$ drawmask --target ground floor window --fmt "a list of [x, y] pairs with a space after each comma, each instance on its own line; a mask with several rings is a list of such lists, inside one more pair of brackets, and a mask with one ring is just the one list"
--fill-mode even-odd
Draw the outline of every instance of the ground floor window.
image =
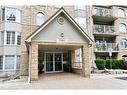
[[3, 66], [3, 56], [0, 56], [0, 70], [2, 70]]
[[5, 70], [12, 69], [14, 69], [14, 60], [15, 62], [14, 57], [13, 55], [8, 55], [6, 56], [5, 57]]
[[20, 56], [17, 56], [16, 68], [17, 69], [21, 68], [20, 67]]
[[20, 56], [18, 55], [19, 56], [13, 55], [7, 55], [3, 56], [0, 56], [0, 70], [4, 70], [2, 71], [7, 70], [18, 70], [20, 67]]

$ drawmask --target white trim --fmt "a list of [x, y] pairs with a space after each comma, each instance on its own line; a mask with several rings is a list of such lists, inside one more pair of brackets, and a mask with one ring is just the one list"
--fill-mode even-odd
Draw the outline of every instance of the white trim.
[[3, 71], [5, 71], [5, 55], [3, 55]]
[[31, 42], [31, 39], [36, 35], [44, 28], [53, 20], [61, 13], [63, 12], [68, 18], [80, 31], [89, 41], [91, 45], [93, 42], [89, 37], [81, 28], [81, 26], [80, 28], [76, 22], [74, 22], [74, 20], [62, 9], [56, 14], [47, 22], [35, 32], [34, 31], [33, 35], [30, 36], [30, 37], [25, 40], [25, 41], [30, 42]]

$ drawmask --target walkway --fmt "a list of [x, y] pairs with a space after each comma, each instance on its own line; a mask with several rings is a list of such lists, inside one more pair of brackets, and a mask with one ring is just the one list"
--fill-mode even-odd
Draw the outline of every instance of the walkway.
[[77, 89], [75, 90], [82, 89], [127, 89], [127, 74], [121, 75], [113, 75], [97, 74], [91, 75], [91, 78], [85, 78], [75, 74], [67, 73], [58, 73], [56, 74], [48, 74], [42, 75], [40, 76], [38, 81], [34, 81], [30, 84], [27, 84], [27, 82], [10, 82], [0, 83], [0, 89]]

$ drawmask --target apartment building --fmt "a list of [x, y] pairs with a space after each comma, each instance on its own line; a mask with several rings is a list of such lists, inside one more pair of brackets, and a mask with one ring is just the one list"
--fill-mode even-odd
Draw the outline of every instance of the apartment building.
[[20, 71], [20, 75], [28, 75], [33, 80], [38, 80], [38, 70], [39, 64], [43, 64], [43, 73], [51, 73], [64, 72], [64, 64], [70, 63], [72, 68], [72, 72], [80, 74], [83, 76], [88, 77], [90, 74], [90, 68], [95, 67], [94, 61], [97, 59], [110, 59], [108, 58], [117, 59], [126, 59], [127, 55], [126, 56], [127, 47], [126, 30], [127, 18], [126, 14], [127, 9], [126, 6], [91, 6], [87, 5], [81, 6], [60, 6], [39, 5], [35, 6], [1, 6], [0, 11], [0, 71], [5, 72], [16, 72]]

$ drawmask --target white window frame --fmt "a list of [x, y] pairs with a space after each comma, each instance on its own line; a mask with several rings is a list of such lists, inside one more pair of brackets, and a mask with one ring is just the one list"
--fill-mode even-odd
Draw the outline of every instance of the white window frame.
[[[14, 45], [16, 44], [16, 32], [14, 31], [6, 31], [8, 35], [9, 32], [10, 34], [10, 35], [9, 39], [10, 37], [9, 41], [10, 39], [10, 43], [8, 44], [7, 41], [8, 38], [7, 38], [6, 39], [6, 44], [8, 45]], [[13, 36], [14, 38], [14, 43], [13, 40]], [[9, 36], [6, 35], [6, 37], [7, 37]], [[13, 35], [14, 32], [14, 37]]]
[[[1, 45], [17, 45], [21, 45], [21, 32], [15, 31], [1, 31], [3, 32], [3, 44], [2, 42], [1, 38], [2, 39], [1, 37], [0, 40]], [[7, 44], [7, 32], [13, 32], [15, 33], [15, 40], [14, 44], [12, 44], [12, 33], [11, 33], [10, 40], [10, 44]], [[20, 44], [18, 44], [18, 37], [20, 34]], [[0, 33], [1, 33], [1, 32], [0, 31]]]
[[[7, 21], [7, 22], [18, 22], [19, 23], [21, 22], [21, 11], [19, 9], [16, 9], [17, 8], [5, 7], [5, 8], [4, 7], [2, 12], [4, 12], [2, 13], [3, 14], [2, 17], [3, 18], [2, 21]], [[12, 20], [7, 20], [7, 15], [10, 14], [8, 11], [10, 10], [10, 11], [13, 11], [15, 16], [15, 20], [13, 21]], [[3, 13], [4, 13], [4, 14]], [[4, 16], [4, 17], [3, 17]]]
[[125, 33], [127, 30], [126, 24], [122, 23], [120, 23], [119, 26], [119, 31]]
[[[4, 69], [6, 71], [11, 70], [15, 70], [15, 56], [13, 55], [5, 55], [5, 61], [4, 66], [5, 64]], [[14, 61], [13, 66], [13, 68], [8, 68], [10, 69], [6, 68], [6, 63], [7, 59], [6, 58], [8, 57], [13, 57], [13, 63]]]
[[[19, 55], [1, 55], [3, 58], [3, 66], [1, 70], [0, 68], [0, 71], [7, 71], [20, 70], [20, 65], [18, 69], [17, 68], [17, 61], [18, 57], [20, 57], [19, 66], [21, 62], [21, 56]], [[13, 63], [14, 67], [13, 69], [5, 69], [5, 66], [6, 62], [5, 64], [6, 60], [6, 56], [13, 56], [14, 60], [14, 65]]]
[[117, 12], [118, 16], [118, 17], [123, 18], [125, 18], [125, 10], [120, 8], [119, 8]]
[[121, 49], [123, 49], [127, 48], [127, 39], [122, 39], [120, 43], [120, 45]]
[[39, 26], [44, 23], [44, 14], [42, 12], [38, 12], [40, 13], [37, 13], [36, 18], [36, 25], [40, 25]]

